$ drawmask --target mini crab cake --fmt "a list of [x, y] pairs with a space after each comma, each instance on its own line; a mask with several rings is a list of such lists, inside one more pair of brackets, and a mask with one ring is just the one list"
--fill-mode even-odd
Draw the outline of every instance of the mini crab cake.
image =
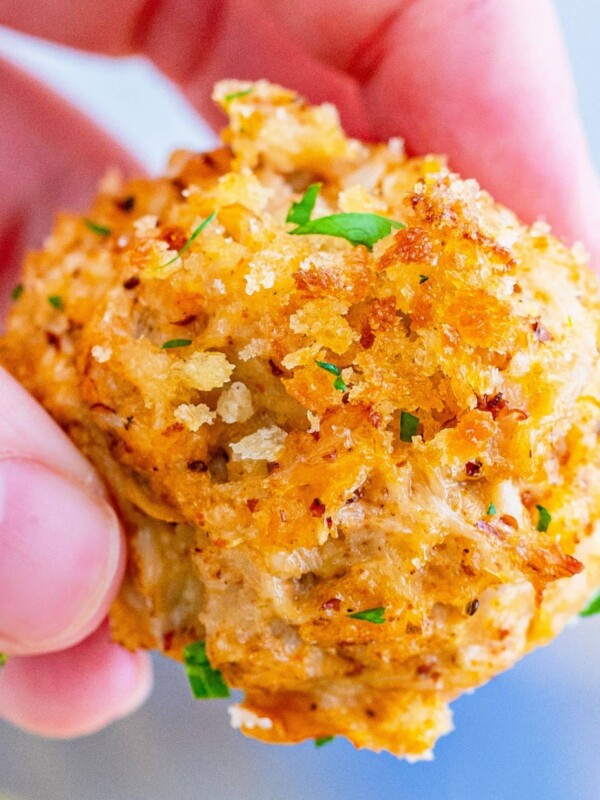
[[86, 218], [62, 213], [43, 250], [30, 255], [2, 348], [2, 361], [55, 418], [103, 476], [122, 515], [129, 542], [129, 572], [111, 614], [114, 638], [129, 648], [155, 648], [186, 661], [198, 694], [224, 694], [225, 683], [246, 693], [231, 719], [244, 733], [273, 743], [343, 735], [357, 746], [425, 758], [438, 737], [452, 728], [449, 703], [556, 635], [600, 581], [600, 452], [599, 291], [581, 246], [569, 250], [542, 223], [527, 227], [474, 183], [450, 172], [441, 157], [406, 158], [400, 140], [370, 145], [345, 137], [332, 106], [310, 107], [294, 93], [266, 82], [218, 84], [214, 98], [231, 117], [220, 147], [209, 153], [176, 152], [163, 179], [106, 182]]

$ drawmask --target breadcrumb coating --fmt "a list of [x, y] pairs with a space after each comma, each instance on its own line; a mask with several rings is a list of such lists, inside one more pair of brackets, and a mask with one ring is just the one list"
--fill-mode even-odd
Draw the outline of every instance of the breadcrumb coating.
[[[129, 648], [156, 648], [178, 659], [185, 644], [205, 639], [211, 665], [246, 696], [231, 718], [245, 734], [275, 743], [342, 734], [357, 746], [426, 758], [437, 738], [451, 729], [450, 701], [514, 664], [524, 653], [554, 637], [600, 581], [600, 453], [599, 290], [580, 246], [569, 250], [540, 223], [527, 227], [476, 185], [450, 172], [443, 157], [407, 158], [400, 143], [367, 144], [345, 137], [333, 106], [312, 107], [291, 91], [263, 82], [224, 81], [213, 96], [231, 118], [220, 147], [208, 153], [175, 152], [164, 178], [106, 183], [85, 218], [61, 213], [42, 251], [31, 254], [0, 351], [2, 361], [47, 409], [99, 470], [119, 507], [128, 537], [129, 571], [111, 615], [114, 638]], [[373, 213], [405, 224], [368, 247], [327, 235], [292, 235], [287, 213], [313, 183], [321, 184], [312, 218], [342, 213]]]

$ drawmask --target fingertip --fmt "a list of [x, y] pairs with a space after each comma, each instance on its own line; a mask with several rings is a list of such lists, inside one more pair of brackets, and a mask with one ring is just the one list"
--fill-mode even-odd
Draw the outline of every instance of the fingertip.
[[93, 734], [108, 725], [134, 712], [144, 703], [152, 689], [152, 673], [150, 660], [147, 654], [142, 652], [131, 653], [109, 640], [108, 625], [104, 624], [95, 633], [73, 648], [49, 655], [10, 658], [0, 674], [0, 716], [23, 730], [46, 737], [65, 739]]
[[80, 641], [99, 625], [118, 589], [124, 569], [124, 544], [119, 522], [113, 509], [101, 498], [87, 494], [82, 488], [42, 465], [26, 459], [7, 459], [0, 462], [0, 608], [0, 649], [12, 655], [29, 655], [61, 650]]

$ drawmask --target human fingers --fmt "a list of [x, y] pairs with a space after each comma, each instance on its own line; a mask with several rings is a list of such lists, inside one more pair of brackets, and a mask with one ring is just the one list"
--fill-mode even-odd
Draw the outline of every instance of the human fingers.
[[0, 122], [0, 319], [10, 302], [10, 292], [16, 283], [24, 252], [31, 247], [39, 247], [50, 230], [53, 216], [59, 208], [84, 209], [96, 192], [98, 182], [109, 167], [117, 167], [125, 173], [140, 172], [141, 168], [121, 147], [75, 109], [32, 78], [6, 62], [0, 60], [0, 85], [2, 93], [2, 112]]
[[264, 0], [264, 4], [279, 18], [296, 40], [303, 42], [313, 56], [352, 76], [361, 87], [369, 118], [378, 137], [405, 136], [409, 151], [449, 153], [452, 166], [466, 176], [473, 176], [496, 197], [528, 221], [545, 215], [555, 231], [569, 240], [582, 238], [600, 260], [600, 193], [577, 106], [571, 71], [555, 10], [550, 0], [457, 0], [453, 2], [393, 0], [325, 0], [304, 6], [301, 14], [292, 0]]
[[39, 734], [59, 738], [68, 738], [92, 733], [135, 710], [144, 702], [152, 687], [152, 678], [149, 657], [144, 653], [130, 653], [111, 642], [106, 623], [84, 641], [72, 648], [48, 655], [9, 658], [0, 675], [0, 716], [23, 729]]
[[208, 98], [211, 82], [226, 75], [246, 78], [269, 77], [306, 93], [313, 102], [329, 98], [341, 108], [344, 124], [354, 135], [369, 135], [372, 124], [376, 136], [403, 135], [411, 152], [448, 152], [453, 167], [468, 176], [475, 176], [493, 195], [516, 210], [526, 221], [545, 215], [557, 232], [570, 240], [581, 238], [600, 257], [600, 194], [577, 110], [569, 64], [551, 0], [456, 0], [450, 4], [431, 0], [326, 0], [301, 6], [291, 0], [247, 0], [196, 3], [192, 0], [163, 0], [149, 5], [141, 0], [110, 0], [110, 14], [98, 15], [94, 0], [47, 0], [44, 16], [13, 0], [6, 0], [0, 12], [0, 22], [77, 46], [111, 53], [144, 52], [184, 88], [197, 107], [216, 123]]
[[368, 136], [369, 130], [359, 89], [353, 80], [329, 65], [312, 57], [257, 0], [156, 0], [151, 4], [143, 0], [106, 0], [101, 15], [94, 0], [45, 0], [43, 15], [16, 0], [4, 0], [0, 5], [0, 23], [22, 31], [86, 50], [114, 55], [143, 53], [183, 89], [199, 111], [217, 128], [225, 119], [210, 100], [212, 84], [225, 76], [252, 80], [266, 77], [304, 93], [314, 102], [332, 101], [340, 108], [345, 124], [351, 126], [355, 135]]
[[13, 655], [49, 652], [68, 647], [81, 640], [99, 625], [116, 593], [123, 573], [124, 551], [122, 535], [116, 515], [105, 499], [103, 490], [91, 468], [64, 434], [26, 392], [4, 371], [0, 369], [0, 651]]

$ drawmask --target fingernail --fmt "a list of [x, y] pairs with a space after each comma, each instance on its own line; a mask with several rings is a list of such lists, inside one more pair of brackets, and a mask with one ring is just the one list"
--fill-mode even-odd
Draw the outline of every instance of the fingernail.
[[123, 550], [119, 525], [114, 511], [101, 499], [90, 496], [80, 487], [38, 463], [23, 459], [0, 460], [0, 651], [21, 655], [56, 651], [72, 645], [82, 639], [99, 624], [117, 590], [123, 567]]

